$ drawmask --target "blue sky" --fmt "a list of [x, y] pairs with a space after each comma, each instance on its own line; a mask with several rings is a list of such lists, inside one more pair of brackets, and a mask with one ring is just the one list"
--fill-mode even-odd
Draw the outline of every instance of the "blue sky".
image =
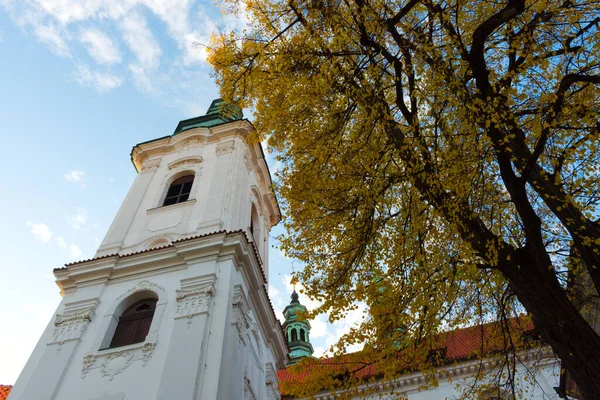
[[[182, 0], [0, 0], [0, 137], [4, 146], [0, 175], [3, 187], [0, 205], [3, 236], [0, 242], [0, 372], [0, 384], [13, 384], [61, 299], [51, 270], [71, 261], [92, 257], [136, 174], [129, 157], [132, 146], [140, 142], [170, 134], [180, 120], [204, 114], [213, 99], [219, 95], [205, 60], [202, 43], [206, 44], [211, 32], [218, 28], [243, 29], [246, 19], [242, 11], [235, 17], [222, 15], [213, 3]], [[270, 293], [274, 305], [280, 312], [289, 301], [292, 262], [275, 247], [270, 256]], [[329, 325], [324, 315], [312, 322], [311, 339], [318, 355], [335, 342], [359, 315]], [[281, 234], [282, 230], [279, 225], [272, 232], [272, 237]], [[315, 302], [301, 298], [308, 307], [315, 306]], [[272, 172], [276, 167], [272, 157], [268, 156]]]

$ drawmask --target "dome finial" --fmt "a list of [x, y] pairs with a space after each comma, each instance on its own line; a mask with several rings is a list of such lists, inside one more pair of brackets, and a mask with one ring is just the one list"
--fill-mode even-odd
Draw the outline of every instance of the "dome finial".
[[[299, 296], [297, 292], [296, 291], [296, 284], [298, 281], [298, 280], [294, 275], [291, 280], [291, 284], [293, 285], [293, 291], [291, 295], [291, 298], [292, 300], [290, 304], [299, 304]], [[292, 270], [294, 274], [294, 266], [292, 266]]]
[[298, 293], [294, 289], [291, 295], [291, 298], [292, 300], [290, 304], [299, 304], [299, 297]]

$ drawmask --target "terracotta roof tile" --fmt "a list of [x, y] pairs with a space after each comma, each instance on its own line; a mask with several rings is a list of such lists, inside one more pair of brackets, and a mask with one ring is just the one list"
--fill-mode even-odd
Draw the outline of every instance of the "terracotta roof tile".
[[[485, 354], [489, 355], [502, 349], [502, 344], [498, 341], [500, 324], [496, 323], [487, 323], [466, 328], [462, 328], [436, 335], [429, 345], [435, 350], [440, 349], [445, 349], [444, 364], [446, 365], [475, 358]], [[379, 373], [376, 364], [370, 364], [360, 368], [365, 362], [360, 360], [360, 352], [347, 355], [321, 359], [307, 365], [299, 372], [298, 367], [279, 370], [277, 374], [280, 383], [302, 382], [315, 374], [337, 375], [345, 372], [347, 368], [358, 369], [354, 376], [360, 379], [365, 379], [376, 377]], [[520, 335], [527, 334], [535, 329], [529, 318], [519, 317], [509, 321], [510, 328]], [[412, 370], [416, 367], [407, 365], [406, 372]], [[280, 385], [280, 390], [284, 393]]]
[[8, 385], [0, 385], [0, 400], [6, 400], [12, 388], [12, 386]]

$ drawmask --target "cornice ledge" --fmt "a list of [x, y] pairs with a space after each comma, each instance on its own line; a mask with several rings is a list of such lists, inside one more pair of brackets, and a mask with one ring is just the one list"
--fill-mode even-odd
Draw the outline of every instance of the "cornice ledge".
[[241, 135], [246, 135], [254, 130], [253, 126], [249, 121], [245, 120], [237, 120], [239, 121], [234, 121], [223, 124], [217, 125], [210, 128], [211, 133], [214, 135], [230, 134]]
[[[135, 267], [141, 267], [158, 262], [162, 262], [177, 257], [177, 249], [173, 246], [169, 246], [167, 247], [157, 248], [156, 251], [144, 251], [127, 255], [121, 257], [115, 265], [115, 270], [120, 270]], [[179, 260], [180, 262], [184, 260]]]

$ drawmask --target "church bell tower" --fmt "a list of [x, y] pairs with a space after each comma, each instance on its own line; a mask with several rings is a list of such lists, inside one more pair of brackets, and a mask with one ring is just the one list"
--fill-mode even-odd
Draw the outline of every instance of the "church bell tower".
[[130, 156], [138, 174], [94, 258], [69, 264], [53, 271], [63, 299], [12, 390], [9, 400], [145, 400], [280, 399], [276, 371], [286, 366], [288, 350], [285, 337], [267, 296], [269, 230], [280, 221], [280, 212], [271, 185], [271, 179], [260, 144], [249, 139], [253, 128], [238, 109], [218, 99], [212, 103], [206, 115], [180, 122], [173, 134], [135, 145]]

